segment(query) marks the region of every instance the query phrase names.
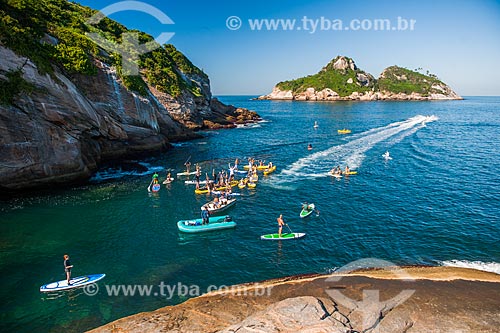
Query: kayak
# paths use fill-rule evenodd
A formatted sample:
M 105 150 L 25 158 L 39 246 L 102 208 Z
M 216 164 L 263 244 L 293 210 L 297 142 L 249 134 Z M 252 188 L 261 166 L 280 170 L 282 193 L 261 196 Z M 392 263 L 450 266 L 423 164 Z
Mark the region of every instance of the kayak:
M 187 233 L 196 233 L 217 230 L 232 228 L 236 227 L 236 223 L 232 219 L 230 216 L 222 216 L 218 217 L 209 217 L 209 223 L 204 225 L 202 223 L 202 219 L 182 220 L 178 221 L 177 224 L 179 231 Z
M 308 216 L 312 213 L 313 213 L 314 209 L 315 209 L 315 205 L 312 203 L 307 206 L 307 209 L 305 209 L 303 208 L 300 213 L 300 218 L 304 218 Z
M 263 171 L 264 175 L 268 175 L 276 170 L 276 166 L 274 164 L 271 168 L 267 168 L 264 172 Z
M 209 192 L 208 188 L 204 187 L 205 188 L 195 189 L 195 193 L 198 194 L 204 194 Z M 239 182 L 237 181 L 231 181 L 230 186 L 233 187 L 237 185 L 238 185 Z M 215 190 L 222 191 L 220 190 L 224 190 L 228 187 L 225 186 L 221 186 L 223 187 L 216 187 Z
M 268 167 L 268 165 L 260 165 L 256 167 L 257 169 L 258 170 L 262 170 L 260 171 L 267 169 Z M 245 169 L 243 170 L 248 170 L 251 168 L 247 165 L 246 164 L 243 168 Z
M 167 184 L 171 183 L 174 179 L 175 178 L 167 178 L 164 182 L 163 180 L 163 184 Z
M 280 238 L 278 233 L 274 233 L 276 234 L 270 234 L 262 235 L 260 238 L 263 240 L 281 240 L 298 239 L 303 237 L 307 234 L 303 233 L 282 233 L 281 237 Z
M 186 172 L 183 172 L 177 173 L 177 176 L 185 176 L 192 175 L 196 174 L 196 171 L 190 172 L 184 171 Z
M 357 173 L 357 171 L 350 171 L 346 174 L 345 172 L 342 172 L 342 174 L 347 175 L 356 175 Z
M 257 174 L 253 174 L 255 175 L 252 175 L 249 179 L 250 182 L 257 182 L 259 178 Z
M 246 187 L 246 182 L 242 182 L 244 183 L 239 183 L 238 186 L 239 189 L 242 189 Z
M 209 212 L 212 214 L 213 213 L 217 213 L 222 211 L 232 206 L 236 203 L 236 199 L 229 199 L 226 204 L 216 207 L 214 201 L 211 201 L 201 206 L 200 210 L 204 210 L 204 207 L 207 207 Z
M 339 129 L 338 132 L 338 134 L 350 134 L 351 132 L 351 130 L 347 129 Z
M 76 288 L 95 283 L 102 279 L 107 275 L 104 274 L 91 274 L 93 275 L 88 275 L 76 277 L 70 280 L 70 285 L 68 285 L 67 280 L 63 280 L 46 284 L 40 287 L 40 292 L 49 292 L 66 290 Z
M 247 184 L 248 188 L 255 188 L 257 184 L 253 182 L 248 182 Z

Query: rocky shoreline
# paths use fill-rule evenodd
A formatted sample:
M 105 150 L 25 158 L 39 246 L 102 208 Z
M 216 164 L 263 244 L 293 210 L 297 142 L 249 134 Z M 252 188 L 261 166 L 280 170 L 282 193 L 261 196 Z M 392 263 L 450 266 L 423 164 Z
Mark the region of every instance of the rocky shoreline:
M 113 332 L 308 332 L 402 332 L 497 332 L 500 325 L 500 300 L 498 293 L 500 286 L 500 275 L 471 269 L 447 267 L 403 267 L 404 277 L 398 270 L 386 269 L 374 269 L 345 274 L 319 275 L 303 275 L 265 281 L 255 284 L 243 284 L 231 289 L 231 293 L 223 292 L 212 292 L 175 306 L 169 306 L 150 312 L 141 313 L 117 320 L 88 332 L 96 333 Z M 403 292 L 412 292 L 405 299 Z M 263 288 L 270 292 L 262 293 Z
M 148 95 L 142 96 L 124 87 L 114 68 L 94 58 L 97 75 L 69 74 L 55 67 L 53 74 L 41 74 L 35 63 L 0 44 L 0 80 L 6 80 L 10 72 L 19 71 L 22 80 L 34 88 L 30 93 L 22 93 L 15 97 L 10 105 L 0 104 L 0 193 L 23 192 L 27 190 L 65 186 L 85 182 L 105 163 L 160 153 L 171 147 L 171 142 L 188 140 L 200 137 L 195 131 L 209 129 L 232 128 L 240 124 L 256 122 L 262 119 L 256 112 L 224 104 L 211 96 L 209 78 L 185 75 L 187 81 L 199 84 L 201 94 L 197 96 L 186 90 L 175 98 L 148 85 Z
M 318 91 L 313 88 L 307 88 L 305 92 L 299 93 L 293 93 L 292 90 L 281 91 L 278 87 L 274 87 L 273 91 L 269 94 L 257 97 L 256 100 L 283 100 L 306 101 L 420 101 L 443 100 L 459 100 L 464 99 L 452 91 L 446 93 L 432 93 L 426 96 L 415 92 L 410 94 L 402 93 L 396 93 L 384 91 L 376 92 L 372 91 L 364 92 L 354 92 L 347 96 L 342 97 L 334 91 L 328 88 Z

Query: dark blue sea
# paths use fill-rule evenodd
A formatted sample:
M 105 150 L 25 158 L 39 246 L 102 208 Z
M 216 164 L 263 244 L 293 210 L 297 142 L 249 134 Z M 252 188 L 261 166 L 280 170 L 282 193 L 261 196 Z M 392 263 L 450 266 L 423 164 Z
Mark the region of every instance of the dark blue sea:
M 229 285 L 305 273 L 327 273 L 359 259 L 375 258 L 401 265 L 449 265 L 471 267 L 500 273 L 500 97 L 469 97 L 461 101 L 410 102 L 318 102 L 255 101 L 249 96 L 221 96 L 221 101 L 257 111 L 264 120 L 260 123 L 229 130 L 206 131 L 201 139 L 175 144 L 173 149 L 160 156 L 137 161 L 143 168 L 139 170 L 101 169 L 87 185 L 0 201 L 0 319 L 3 331 L 22 332 L 78 332 L 93 328 L 124 316 L 182 302 L 209 287 Z M 157 171 L 163 181 L 167 170 L 181 172 L 187 160 L 200 165 L 203 173 L 224 169 L 238 157 L 242 166 L 249 157 L 275 163 L 278 171 L 266 177 L 261 175 L 256 189 L 234 190 L 241 193 L 235 206 L 226 211 L 238 224 L 235 229 L 192 235 L 178 232 L 176 221 L 199 216 L 200 208 L 211 196 L 194 194 L 194 186 L 184 184 L 185 178 L 178 178 L 155 195 L 147 192 L 153 171 Z M 96 273 L 107 273 L 96 296 L 87 296 L 82 289 L 54 294 L 40 294 L 39 287 L 44 283 L 64 279 L 62 255 L 71 255 L 74 276 Z M 288 241 L 260 241 L 260 235 L 277 231 L 276 218 L 281 213 L 290 230 L 307 233 L 304 239 Z M 150 296 L 109 296 L 107 287 L 112 285 L 149 285 L 153 288 Z M 336 165 L 358 171 L 356 175 L 336 179 L 327 174 Z M 301 202 L 315 203 L 319 212 L 300 220 Z M 157 287 L 161 282 L 179 291 L 165 296 Z M 339 135 L 337 129 L 351 129 L 351 134 Z M 388 150 L 391 160 L 381 157 Z

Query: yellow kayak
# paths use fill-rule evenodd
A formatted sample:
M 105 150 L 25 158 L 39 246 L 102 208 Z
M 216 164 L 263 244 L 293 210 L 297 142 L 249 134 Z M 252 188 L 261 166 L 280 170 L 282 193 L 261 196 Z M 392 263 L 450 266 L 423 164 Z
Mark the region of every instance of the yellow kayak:
M 274 164 L 271 168 L 267 168 L 264 172 L 263 171 L 264 175 L 268 175 L 276 170 L 276 166 Z
M 204 194 L 209 192 L 210 191 L 206 188 L 201 188 L 199 189 L 195 189 L 195 194 Z M 237 186 L 239 183 L 238 181 L 232 180 L 230 184 L 231 187 Z M 223 187 L 216 187 L 215 190 L 219 191 L 224 190 L 228 187 L 224 186 L 221 186 Z
M 344 172 L 343 170 L 342 174 L 347 175 L 356 175 L 357 173 L 357 171 L 350 171 L 346 174 L 345 170 Z
M 338 132 L 338 134 L 350 134 L 351 132 L 351 130 L 347 129 L 339 129 Z
M 256 167 L 258 169 L 256 170 L 262 171 L 268 169 L 268 165 L 260 165 Z M 248 170 L 250 169 L 248 165 L 244 165 L 246 166 L 243 166 L 244 170 Z
M 257 184 L 253 182 L 250 182 L 246 185 L 250 188 L 255 188 Z

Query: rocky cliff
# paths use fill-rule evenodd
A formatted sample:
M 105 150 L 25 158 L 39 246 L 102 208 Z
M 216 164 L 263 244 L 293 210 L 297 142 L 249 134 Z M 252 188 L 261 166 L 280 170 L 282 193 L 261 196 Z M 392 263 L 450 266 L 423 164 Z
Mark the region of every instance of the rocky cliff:
M 238 123 L 259 120 L 258 114 L 248 110 L 226 105 L 211 97 L 209 77 L 170 44 L 162 46 L 138 59 L 139 76 L 124 76 L 119 56 L 96 46 L 84 33 L 94 31 L 116 40 L 129 30 L 110 19 L 104 19 L 97 28 L 84 23 L 95 11 L 64 0 L 28 0 L 22 3 L 0 3 L 0 172 L 0 190 L 14 190 L 74 182 L 85 180 L 106 160 L 118 160 L 132 155 L 156 153 L 169 147 L 169 142 L 197 137 L 196 130 L 208 128 L 233 127 Z M 150 36 L 141 33 L 140 37 L 146 41 L 151 40 Z
M 123 333 L 184 332 L 312 332 L 350 333 L 363 332 L 369 333 L 382 332 L 392 333 L 431 332 L 498 332 L 500 301 L 498 294 L 500 283 L 500 275 L 468 269 L 445 267 L 410 267 L 405 269 L 404 278 L 393 270 L 373 270 L 356 272 L 346 275 L 300 276 L 262 282 L 257 284 L 236 286 L 229 292 L 213 292 L 187 301 L 176 306 L 168 306 L 152 312 L 142 313 L 121 319 L 90 331 L 94 333 L 119 332 Z
M 432 100 L 463 99 L 454 92 L 450 87 L 431 74 L 427 75 L 396 66 L 392 66 L 385 69 L 378 79 L 358 68 L 352 59 L 344 56 L 338 56 L 316 74 L 293 80 L 278 83 L 270 94 L 261 96 L 257 99 L 315 101 L 359 100 L 363 101 L 382 100 Z

